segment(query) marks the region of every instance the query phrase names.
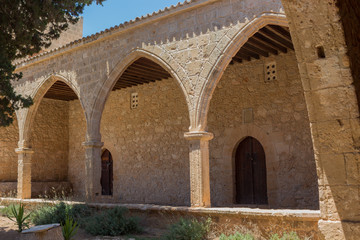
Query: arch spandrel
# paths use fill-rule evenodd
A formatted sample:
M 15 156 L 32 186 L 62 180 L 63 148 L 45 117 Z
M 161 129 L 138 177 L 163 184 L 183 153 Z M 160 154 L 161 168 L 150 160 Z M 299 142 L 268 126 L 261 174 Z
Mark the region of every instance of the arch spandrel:
M 202 71 L 200 75 L 204 79 L 199 91 L 199 96 L 195 108 L 195 121 L 193 126 L 196 131 L 203 131 L 206 129 L 207 121 L 207 116 L 212 95 L 226 68 L 232 59 L 232 58 L 247 41 L 248 39 L 263 27 L 269 24 L 284 26 L 288 26 L 288 22 L 284 13 L 264 13 L 249 22 L 235 33 L 231 32 L 223 37 L 219 42 L 209 57 L 209 59 Z
M 55 82 L 59 81 L 63 82 L 69 86 L 74 92 L 77 96 L 79 100 L 83 110 L 84 110 L 86 119 L 87 119 L 87 115 L 84 106 L 81 96 L 80 92 L 80 88 L 76 81 L 70 79 L 65 77 L 60 74 L 55 74 L 50 76 L 41 78 L 36 82 L 36 86 L 31 88 L 32 90 L 31 92 L 25 91 L 20 91 L 23 95 L 27 95 L 32 98 L 34 103 L 31 107 L 18 110 L 16 113 L 18 119 L 19 131 L 19 147 L 21 148 L 25 147 L 26 148 L 31 147 L 31 138 L 30 140 L 32 126 L 34 121 L 37 110 L 43 98 L 47 92 L 53 85 Z

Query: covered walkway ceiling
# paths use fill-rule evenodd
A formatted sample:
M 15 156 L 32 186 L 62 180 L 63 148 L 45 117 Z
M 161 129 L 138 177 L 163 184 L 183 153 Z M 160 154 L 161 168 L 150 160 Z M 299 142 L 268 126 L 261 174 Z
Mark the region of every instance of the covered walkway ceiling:
M 288 27 L 273 25 L 267 25 L 261 29 L 251 37 L 249 39 L 241 48 L 233 58 L 232 60 L 238 62 L 250 61 L 254 59 L 260 59 L 260 57 L 268 57 L 271 55 L 277 55 L 280 53 L 286 53 L 290 50 L 294 50 Z M 156 63 L 146 58 L 140 58 L 130 65 L 119 78 L 114 87 L 113 90 L 117 90 L 153 82 L 170 78 L 171 76 L 166 70 Z M 57 81 L 49 90 L 44 97 L 47 98 L 68 101 L 70 101 L 78 98 L 71 88 L 61 81 Z
M 290 50 L 294 50 L 289 30 L 289 28 L 276 25 L 267 25 L 261 29 L 251 37 L 249 39 L 241 48 L 233 58 L 233 61 L 239 62 L 243 62 L 244 60 L 249 61 L 253 59 L 260 59 L 261 56 L 269 58 L 270 54 L 277 55 L 280 53 L 286 53 Z
M 78 98 L 74 91 L 65 83 L 61 81 L 56 81 L 47 92 L 44 97 L 44 98 L 48 98 L 58 100 L 69 101 L 73 100 L 78 99 Z
M 113 90 L 117 90 L 123 88 L 131 87 L 136 85 L 158 81 L 164 79 L 170 78 L 171 76 L 166 70 L 156 63 L 146 58 L 140 58 L 129 66 L 121 76 L 115 85 Z

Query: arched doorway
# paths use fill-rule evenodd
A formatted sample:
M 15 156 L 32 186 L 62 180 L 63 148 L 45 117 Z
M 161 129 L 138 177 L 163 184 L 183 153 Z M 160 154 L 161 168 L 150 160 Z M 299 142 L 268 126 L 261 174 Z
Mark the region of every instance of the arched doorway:
M 190 187 L 189 160 L 188 162 L 189 149 L 187 140 L 182 135 L 188 130 L 189 122 L 188 110 L 184 95 L 175 78 L 168 69 L 166 64 L 152 56 L 138 53 L 142 56 L 132 54 L 124 60 L 126 63 L 119 63 L 120 75 L 113 79 L 111 91 L 109 91 L 102 113 L 100 129 L 103 142 L 108 146 L 112 146 L 111 154 L 114 159 L 113 167 L 117 171 L 112 183 L 117 186 L 113 190 L 112 195 L 122 203 L 177 205 L 188 205 L 190 201 L 189 197 Z
M 238 146 L 236 151 L 235 160 L 236 196 L 235 200 L 236 204 L 268 204 L 267 193 L 266 168 L 266 159 L 264 149 L 259 141 L 252 137 L 246 137 Z
M 113 162 L 111 153 L 106 149 L 103 153 L 101 157 L 101 179 L 102 195 L 112 195 L 113 193 Z

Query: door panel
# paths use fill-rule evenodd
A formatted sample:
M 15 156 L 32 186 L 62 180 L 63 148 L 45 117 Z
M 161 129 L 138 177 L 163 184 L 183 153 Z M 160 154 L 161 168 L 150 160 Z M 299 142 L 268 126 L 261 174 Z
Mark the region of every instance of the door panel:
M 264 149 L 261 145 L 256 139 L 251 137 L 247 137 L 240 143 L 236 151 L 235 160 L 235 167 L 236 189 L 236 203 L 241 204 L 267 204 L 267 195 L 266 172 L 266 162 Z
M 111 154 L 108 150 L 105 150 L 102 155 L 101 160 L 101 168 L 102 166 L 101 173 L 101 181 L 102 191 L 102 195 L 112 195 L 113 183 L 113 162 Z

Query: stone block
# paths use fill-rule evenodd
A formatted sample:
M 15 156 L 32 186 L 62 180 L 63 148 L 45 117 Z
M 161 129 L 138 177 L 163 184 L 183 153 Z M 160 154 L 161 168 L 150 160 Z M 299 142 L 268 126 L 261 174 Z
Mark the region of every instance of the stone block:
M 347 153 L 349 154 L 345 154 L 345 158 L 346 174 L 346 183 L 350 185 L 360 185 L 360 157 L 359 153 Z
M 320 122 L 312 123 L 311 126 L 313 134 L 314 149 L 315 153 L 320 154 L 340 153 L 347 152 L 358 152 L 354 143 L 352 136 L 352 132 L 349 120 L 334 120 L 332 121 Z
M 22 232 L 23 236 L 22 239 L 27 240 L 63 240 L 64 238 L 62 234 L 62 230 L 60 226 L 60 224 L 50 224 L 48 225 L 42 225 L 30 228 L 30 229 L 25 230 Z
M 321 214 L 323 219 L 333 220 L 352 221 L 360 221 L 360 214 L 359 216 L 360 209 L 360 205 L 359 188 L 358 186 L 338 185 L 336 186 L 319 186 L 320 203 L 321 209 Z
M 321 183 L 328 185 L 345 185 L 347 176 L 344 155 L 342 154 L 323 154 L 319 156 L 320 160 L 320 166 L 318 166 L 321 170 L 323 178 L 323 182 Z

